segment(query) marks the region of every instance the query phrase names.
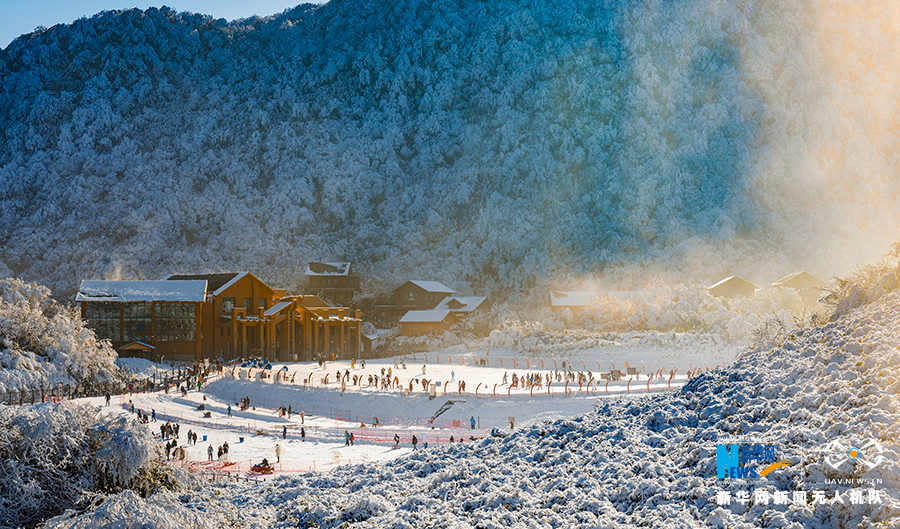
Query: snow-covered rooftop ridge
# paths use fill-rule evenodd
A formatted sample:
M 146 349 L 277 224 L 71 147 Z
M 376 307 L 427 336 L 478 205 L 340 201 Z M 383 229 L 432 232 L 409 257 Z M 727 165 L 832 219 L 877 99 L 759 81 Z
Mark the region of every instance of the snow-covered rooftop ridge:
M 486 301 L 487 297 L 475 296 L 451 296 L 443 299 L 434 309 L 448 309 L 454 312 L 465 313 L 474 311 Z
M 758 286 L 750 282 L 739 276 L 735 275 L 731 275 L 712 285 L 707 288 L 711 290 L 729 283 L 735 283 L 744 284 L 750 286 L 754 288 L 758 288 Z
M 350 274 L 351 268 L 351 262 L 309 262 L 307 268 L 305 275 L 310 276 L 330 276 L 339 275 L 346 276 Z
M 445 308 L 443 309 L 421 310 L 411 310 L 398 320 L 402 323 L 431 323 L 443 321 L 451 312 L 451 310 Z
M 287 307 L 291 305 L 291 301 L 282 301 L 277 303 L 268 309 L 264 312 L 265 316 L 269 317 L 274 315 L 278 313 Z
M 207 281 L 197 280 L 180 281 L 148 280 L 83 280 L 75 299 L 76 302 L 94 301 L 109 302 L 149 302 L 153 301 L 174 302 L 205 302 Z
M 581 307 L 585 306 L 592 300 L 599 296 L 598 291 L 550 291 L 550 303 L 551 307 Z
M 419 287 L 428 292 L 439 293 L 454 293 L 455 291 L 439 282 L 435 281 L 410 280 L 409 282 L 414 284 Z
M 817 288 L 825 285 L 825 281 L 805 271 L 800 271 L 784 277 L 775 282 L 770 286 L 777 287 L 800 288 Z

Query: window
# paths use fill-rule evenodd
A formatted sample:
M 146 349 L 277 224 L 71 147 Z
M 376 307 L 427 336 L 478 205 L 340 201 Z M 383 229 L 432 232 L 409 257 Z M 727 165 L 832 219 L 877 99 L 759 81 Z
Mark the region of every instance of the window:
M 138 340 L 148 342 L 152 340 L 151 330 L 152 316 L 152 304 L 148 302 L 136 302 L 123 304 L 123 337 L 124 341 L 131 341 Z
M 252 309 L 252 299 L 248 297 L 244 299 L 244 307 L 248 312 L 249 314 L 251 307 Z
M 266 298 L 262 297 L 260 298 L 259 299 L 259 307 L 264 308 L 262 309 L 267 309 L 268 307 L 267 303 L 268 301 Z
M 113 341 L 118 341 L 121 339 L 120 334 L 120 304 L 109 302 L 85 302 L 85 316 L 89 325 L 95 332 L 98 339 L 105 339 Z
M 231 312 L 235 305 L 235 297 L 224 297 L 223 300 L 223 312 L 227 313 Z
M 196 341 L 196 307 L 190 303 L 157 303 L 156 308 L 156 335 L 157 341 Z

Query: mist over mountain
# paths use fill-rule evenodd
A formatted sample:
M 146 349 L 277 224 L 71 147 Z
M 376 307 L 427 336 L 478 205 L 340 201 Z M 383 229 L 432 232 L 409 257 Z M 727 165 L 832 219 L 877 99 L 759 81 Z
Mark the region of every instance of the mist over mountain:
M 762 282 L 805 268 L 822 276 L 843 272 L 851 263 L 876 257 L 898 236 L 900 154 L 900 12 L 873 0 L 844 2 L 740 0 L 513 1 L 334 0 L 322 6 L 302 5 L 277 15 L 231 22 L 165 9 L 112 11 L 21 37 L 0 52 L 0 272 L 43 282 L 64 296 L 86 278 L 158 278 L 167 274 L 248 269 L 276 286 L 296 287 L 309 260 L 353 260 L 367 288 L 391 289 L 409 277 L 440 280 L 457 289 L 502 295 L 551 281 L 564 283 L 593 276 L 630 280 L 652 274 L 715 280 L 728 271 Z

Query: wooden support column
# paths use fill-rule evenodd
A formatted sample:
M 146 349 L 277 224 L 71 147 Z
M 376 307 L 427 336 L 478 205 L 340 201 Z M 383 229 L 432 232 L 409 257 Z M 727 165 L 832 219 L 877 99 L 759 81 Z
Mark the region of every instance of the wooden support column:
M 241 322 L 241 346 L 242 344 L 241 351 L 241 355 L 248 355 L 249 352 L 247 346 L 247 327 L 246 322 Z
M 361 317 L 361 311 L 358 309 L 356 309 L 355 314 L 355 318 L 358 320 L 356 326 L 356 349 L 358 355 L 362 352 L 361 333 L 362 322 Z

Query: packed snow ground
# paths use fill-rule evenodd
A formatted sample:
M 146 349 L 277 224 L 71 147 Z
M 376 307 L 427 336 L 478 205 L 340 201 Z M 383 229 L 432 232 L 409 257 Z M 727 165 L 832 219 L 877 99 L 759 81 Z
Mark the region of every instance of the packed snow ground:
M 900 527 L 898 392 L 900 388 L 900 295 L 895 292 L 835 323 L 796 332 L 773 348 L 744 353 L 731 367 L 702 373 L 678 391 L 623 398 L 569 397 L 521 398 L 506 403 L 505 411 L 491 414 L 487 407 L 501 399 L 465 399 L 470 408 L 451 408 L 454 419 L 478 414 L 487 428 L 513 408 L 524 426 L 504 437 L 486 437 L 469 443 L 430 443 L 428 449 L 390 451 L 381 443 L 341 449 L 342 458 L 352 459 L 352 450 L 389 452 L 391 461 L 336 466 L 329 472 L 300 472 L 260 483 L 238 483 L 224 480 L 175 495 L 159 494 L 144 501 L 128 493 L 109 498 L 93 512 L 52 523 L 62 527 L 95 527 L 103 515 L 108 520 L 140 519 L 157 525 L 187 523 L 199 527 L 432 527 L 436 528 L 563 527 Z M 763 477 L 752 479 L 717 478 L 717 444 L 734 442 L 769 444 L 787 465 Z M 398 416 L 417 407 L 416 396 L 382 395 L 366 392 L 290 389 L 301 393 L 360 410 Z M 859 462 L 845 461 L 833 468 L 826 464 L 831 441 L 858 448 L 869 439 L 879 442 L 881 451 L 867 450 L 863 458 L 879 462 L 872 470 Z M 280 387 L 262 382 L 221 381 L 210 384 L 208 400 L 218 391 L 241 393 L 256 387 L 259 397 L 281 400 Z M 545 415 L 527 410 L 561 402 L 565 407 Z M 258 446 L 263 452 L 279 439 L 269 434 Z M 757 499 L 763 490 L 771 497 L 783 492 L 784 502 Z

